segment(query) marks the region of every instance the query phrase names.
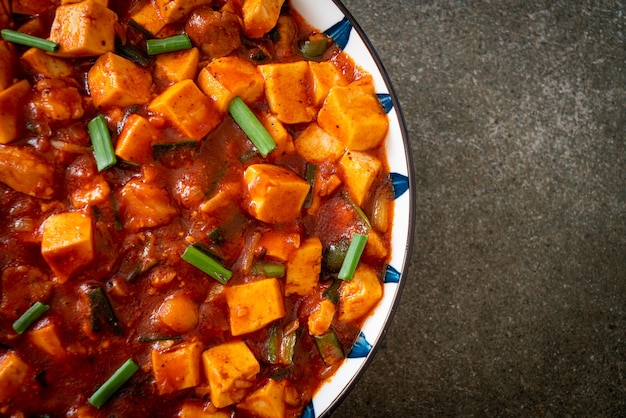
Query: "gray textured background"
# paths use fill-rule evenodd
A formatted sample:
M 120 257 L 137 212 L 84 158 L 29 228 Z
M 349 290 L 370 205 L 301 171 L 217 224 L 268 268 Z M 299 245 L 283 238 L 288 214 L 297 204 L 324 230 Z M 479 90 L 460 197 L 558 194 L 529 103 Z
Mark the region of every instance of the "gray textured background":
M 378 417 L 449 416 L 626 417 L 626 78 L 625 25 L 626 3 L 622 1 L 479 1 L 347 0 L 343 1 L 369 36 L 392 79 L 406 118 L 414 159 L 417 196 L 416 243 L 401 303 L 390 328 L 370 367 L 332 417 Z

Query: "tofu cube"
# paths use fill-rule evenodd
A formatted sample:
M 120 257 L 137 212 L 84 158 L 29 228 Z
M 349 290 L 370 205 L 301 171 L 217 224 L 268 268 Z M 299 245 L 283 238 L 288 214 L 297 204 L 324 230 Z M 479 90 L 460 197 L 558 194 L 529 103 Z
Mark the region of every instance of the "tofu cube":
M 368 230 L 368 237 L 366 245 L 364 250 L 364 254 L 366 257 L 380 259 L 378 260 L 383 260 L 389 255 L 389 250 L 380 234 L 372 229 Z
M 27 96 L 31 89 L 30 83 L 26 80 L 21 80 L 0 92 L 0 119 L 2 122 L 0 125 L 0 144 L 6 144 L 16 139 L 20 133 L 21 111 Z
M 42 75 L 48 78 L 55 78 L 68 77 L 72 75 L 74 71 L 73 68 L 69 62 L 65 60 L 46 53 L 46 52 L 38 48 L 30 48 L 22 55 L 21 59 L 30 69 L 34 73 Z
M 235 56 L 228 56 L 215 59 L 208 64 L 205 68 L 212 76 L 234 96 L 238 96 L 246 103 L 251 104 L 262 98 L 265 86 L 265 80 L 257 67 L 249 61 L 243 58 Z
M 262 418 L 281 418 L 285 417 L 285 381 L 277 381 L 273 379 L 269 379 L 267 383 L 249 395 L 241 402 L 237 406 L 238 411 L 244 411 L 247 415 Z
M 153 373 L 158 393 L 162 395 L 197 386 L 202 382 L 201 368 L 201 357 L 203 348 L 201 342 L 184 342 L 164 351 L 157 349 L 153 349 L 151 353 L 151 360 Z
M 59 326 L 55 323 L 49 321 L 41 326 L 40 326 L 35 329 L 29 330 L 27 334 L 30 341 L 34 345 L 51 356 L 57 358 L 63 357 L 66 353 L 61 341 Z
M 318 123 L 322 128 L 342 141 L 348 149 L 360 151 L 377 148 L 385 139 L 389 125 L 389 120 L 376 96 L 369 87 L 358 85 L 352 85 L 344 87 L 337 86 L 331 89 L 318 115 Z
M 193 48 L 186 50 L 167 53 L 157 55 L 155 62 L 155 67 L 154 72 L 155 78 L 171 83 L 175 83 L 184 80 L 189 79 L 194 80 L 198 72 L 198 67 L 200 54 L 198 48 Z
M 128 161 L 140 164 L 152 160 L 152 145 L 158 138 L 160 131 L 144 117 L 137 114 L 131 114 L 126 119 L 123 127 L 118 137 L 115 149 L 115 154 L 122 159 Z
M 21 359 L 18 355 L 10 351 L 0 358 L 0 403 L 9 402 L 14 393 L 16 393 L 25 383 L 31 369 L 29 365 Z
M 134 231 L 138 231 L 147 228 L 157 227 L 169 223 L 178 213 L 176 207 L 171 203 L 169 194 L 159 181 L 153 181 L 145 176 L 132 179 L 125 184 L 120 191 L 120 214 L 124 227 Z
M 147 110 L 160 114 L 176 129 L 185 136 L 196 141 L 200 140 L 216 127 L 222 121 L 222 115 L 218 112 L 214 102 L 197 87 L 193 80 L 187 79 L 174 84 L 150 102 Z
M 189 14 L 191 10 L 199 6 L 212 4 L 212 0 L 155 0 L 154 2 L 158 9 L 159 13 L 164 20 L 166 24 L 173 23 Z
M 115 47 L 115 27 L 117 20 L 116 13 L 94 0 L 86 0 L 81 2 L 59 6 L 56 10 L 55 17 L 51 27 L 49 40 L 59 43 L 58 55 L 72 57 L 97 56 L 113 51 Z
M 229 313 L 231 332 L 233 336 L 237 336 L 249 333 L 257 330 L 278 319 L 282 318 L 285 314 L 283 295 L 279 281 L 277 279 L 271 278 L 256 281 L 226 288 L 226 297 Z
M 310 74 L 309 67 L 306 61 L 298 61 L 290 63 L 265 64 L 258 67 L 262 74 L 265 80 L 265 93 L 270 109 L 280 121 L 290 124 L 303 123 L 312 121 L 315 117 L 317 113 L 313 105 L 312 96 L 310 93 Z
M 93 221 L 90 217 L 78 212 L 65 212 L 49 216 L 44 223 L 41 248 L 42 255 L 52 269 L 60 283 L 66 282 L 71 276 L 90 263 L 94 258 L 95 254 Z
M 222 115 L 223 114 L 227 113 L 230 104 L 235 95 L 221 83 L 217 79 L 205 66 L 200 71 L 198 76 L 197 83 L 203 93 L 212 99 L 215 103 L 216 107 Z
M 345 86 L 349 84 L 340 69 L 331 61 L 323 61 L 319 62 L 315 61 L 310 61 L 308 62 L 313 84 L 313 101 L 315 105 L 321 107 L 331 88 L 337 86 Z
M 307 295 L 317 287 L 321 270 L 322 254 L 322 244 L 319 238 L 315 237 L 308 237 L 302 244 L 292 255 L 288 261 L 286 271 L 285 294 L 289 296 L 293 294 L 303 296 Z
M 54 165 L 45 161 L 38 155 L 26 148 L 6 146 L 0 148 L 0 181 L 4 183 L 16 191 L 27 194 L 34 197 L 45 199 L 49 199 L 53 197 L 56 186 L 55 168 Z
M 144 29 L 153 35 L 155 35 L 165 27 L 166 23 L 165 19 L 161 15 L 158 8 L 155 7 L 152 1 L 148 1 L 146 2 L 139 2 L 131 11 L 130 18 L 132 19 Z
M 260 121 L 274 140 L 276 144 L 276 149 L 271 154 L 272 157 L 276 156 L 281 157 L 279 156 L 291 155 L 295 153 L 295 148 L 293 138 L 289 133 L 281 121 L 279 121 L 271 112 L 261 112 L 258 116 Z
M 301 240 L 299 235 L 301 234 L 278 231 L 273 229 L 266 232 L 263 232 L 259 241 L 259 247 L 264 249 L 265 253 L 265 256 L 283 262 L 287 261 L 292 252 L 300 247 Z
M 383 293 L 383 287 L 377 275 L 375 270 L 361 263 L 357 268 L 351 280 L 342 282 L 339 288 L 339 306 L 338 319 L 343 322 L 352 322 L 357 321 L 370 312 L 377 304 L 381 300 Z
M 87 80 L 94 105 L 99 108 L 116 106 L 123 107 L 145 104 L 151 99 L 152 78 L 149 72 L 131 61 L 113 53 L 109 52 L 99 57 L 89 71 Z
M 16 59 L 15 50 L 12 44 L 8 41 L 0 40 L 0 91 L 1 91 L 9 87 L 13 84 L 15 73 L 15 63 Z
M 242 10 L 245 35 L 253 39 L 262 37 L 273 28 L 277 23 L 284 0 L 244 0 Z
M 328 299 L 322 299 L 321 301 L 314 311 L 309 315 L 308 322 L 308 326 L 309 334 L 316 336 L 320 336 L 326 333 L 329 329 L 332 323 L 336 310 L 336 305 Z
M 335 162 L 341 158 L 345 151 L 345 146 L 339 139 L 328 133 L 313 121 L 296 139 L 294 144 L 297 152 L 302 157 L 308 162 L 312 163 Z
M 202 358 L 205 374 L 210 386 L 210 398 L 213 405 L 219 409 L 240 401 L 245 395 L 248 389 L 254 382 L 256 376 L 260 371 L 260 365 L 252 352 L 243 341 L 233 341 L 209 348 L 202 353 Z
M 270 164 L 252 164 L 244 172 L 244 198 L 249 214 L 259 220 L 272 224 L 293 221 L 298 217 L 310 187 L 306 181 L 288 169 Z
M 354 151 L 349 151 L 340 159 L 339 164 L 343 172 L 343 179 L 350 195 L 357 205 L 362 206 L 370 192 L 372 185 L 382 169 L 382 162 L 377 158 L 364 152 Z

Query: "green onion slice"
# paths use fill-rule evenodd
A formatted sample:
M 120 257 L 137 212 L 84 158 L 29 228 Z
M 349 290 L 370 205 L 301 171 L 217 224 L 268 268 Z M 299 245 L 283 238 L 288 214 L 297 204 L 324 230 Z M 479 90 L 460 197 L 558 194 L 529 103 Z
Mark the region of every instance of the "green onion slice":
M 18 334 L 22 334 L 29 326 L 42 316 L 45 312 L 49 310 L 49 306 L 37 301 L 13 323 L 13 328 Z
M 153 55 L 184 50 L 192 48 L 192 44 L 188 34 L 181 34 L 165 38 L 160 38 L 148 39 L 146 42 L 147 55 Z
M 285 276 L 286 268 L 284 264 L 266 262 L 264 263 L 256 263 L 252 268 L 252 273 L 255 275 L 261 275 L 267 278 L 279 278 Z
M 190 245 L 184 252 L 181 257 L 186 261 L 204 272 L 222 284 L 226 284 L 228 280 L 232 277 L 232 272 L 224 267 L 218 262 L 194 245 Z
M 276 144 L 272 137 L 255 115 L 240 97 L 235 97 L 230 104 L 229 108 L 229 112 L 235 121 L 246 134 L 256 147 L 263 157 L 265 157 L 276 148 Z
M 38 48 L 46 51 L 53 52 L 57 52 L 59 48 L 59 43 L 23 33 L 16 31 L 8 29 L 4 29 L 0 32 L 3 39 L 17 44 Z
M 93 147 L 94 154 L 97 164 L 98 171 L 102 171 L 116 164 L 117 160 L 115 155 L 109 130 L 104 116 L 98 115 L 91 120 L 88 124 L 88 131 Z
M 314 192 L 314 188 L 316 176 L 318 168 L 317 164 L 307 163 L 305 171 L 305 179 L 310 186 L 310 188 L 305 200 L 303 207 L 306 209 L 310 208 L 313 200 Z
M 342 280 L 351 280 L 359 262 L 367 241 L 368 237 L 367 235 L 359 234 L 354 234 L 351 241 L 345 258 L 337 277 Z
M 98 409 L 140 368 L 132 359 L 128 359 L 99 389 L 88 399 L 89 403 Z

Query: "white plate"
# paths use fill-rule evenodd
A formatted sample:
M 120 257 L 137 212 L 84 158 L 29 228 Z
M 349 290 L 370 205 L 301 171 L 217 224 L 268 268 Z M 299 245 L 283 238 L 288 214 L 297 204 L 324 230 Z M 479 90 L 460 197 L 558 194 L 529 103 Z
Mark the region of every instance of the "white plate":
M 303 418 L 314 418 L 328 415 L 347 394 L 368 365 L 383 337 L 399 301 L 400 293 L 404 284 L 409 263 L 410 250 L 412 246 L 415 204 L 409 141 L 401 110 L 387 74 L 379 58 L 361 28 L 344 6 L 336 0 L 291 0 L 292 7 L 312 26 L 331 36 L 352 58 L 357 65 L 368 72 L 373 76 L 378 97 L 388 112 L 390 127 L 386 140 L 386 148 L 396 196 L 392 234 L 392 253 L 385 277 L 383 300 L 365 322 L 358 340 L 345 361 L 328 381 L 324 383 L 302 415 Z

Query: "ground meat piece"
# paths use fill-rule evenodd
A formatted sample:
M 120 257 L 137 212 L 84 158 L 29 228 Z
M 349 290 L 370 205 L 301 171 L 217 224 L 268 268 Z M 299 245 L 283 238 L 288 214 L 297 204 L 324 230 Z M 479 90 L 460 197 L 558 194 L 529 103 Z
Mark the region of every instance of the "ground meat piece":
M 185 31 L 195 45 L 199 48 L 207 55 L 213 58 L 217 58 L 227 55 L 241 46 L 241 39 L 240 32 L 241 24 L 239 19 L 234 13 L 215 11 L 209 7 L 201 7 L 193 11 L 189 17 L 185 26 Z

